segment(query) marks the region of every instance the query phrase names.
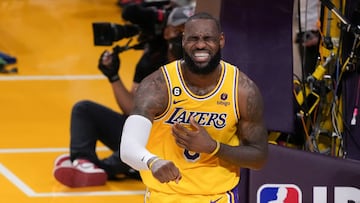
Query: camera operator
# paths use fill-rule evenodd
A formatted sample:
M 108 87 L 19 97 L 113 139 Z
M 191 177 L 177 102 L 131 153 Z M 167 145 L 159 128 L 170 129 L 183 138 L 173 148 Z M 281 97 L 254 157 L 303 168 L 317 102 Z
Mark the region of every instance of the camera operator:
M 164 37 L 164 28 L 166 29 L 167 16 L 169 16 L 170 12 L 173 8 L 190 6 L 191 7 L 195 7 L 195 1 L 189 0 L 172 0 L 170 1 L 163 1 L 168 3 L 166 4 L 160 2 L 162 1 L 157 1 L 153 2 L 149 1 L 145 1 L 141 4 L 135 3 L 130 3 L 125 6 L 123 10 L 122 17 L 125 20 L 137 25 L 141 28 L 141 32 L 138 38 L 138 41 L 145 42 L 144 53 L 138 63 L 135 70 L 136 71 L 135 75 L 134 82 L 139 83 L 145 77 L 156 70 L 160 66 L 169 62 L 167 55 L 167 49 L 168 43 L 165 35 Z M 181 46 L 181 39 L 180 44 Z
M 117 52 L 104 51 L 100 57 L 98 67 L 101 72 L 108 78 L 114 93 L 117 103 L 124 113 L 121 114 L 109 108 L 95 102 L 87 100 L 78 102 L 74 105 L 72 110 L 70 131 L 71 135 L 70 146 L 70 155 L 65 154 L 58 157 L 55 161 L 54 175 L 57 180 L 63 184 L 72 187 L 96 186 L 105 184 L 107 180 L 114 180 L 126 178 L 131 178 L 140 179 L 139 173 L 131 168 L 120 160 L 119 153 L 119 144 L 123 125 L 129 113 L 133 107 L 133 95 L 141 80 L 167 62 L 171 59 L 177 59 L 182 57 L 182 52 L 176 51 L 182 34 L 183 25 L 188 17 L 194 13 L 194 6 L 189 7 L 173 8 L 167 20 L 168 24 L 162 32 L 161 39 L 153 38 L 155 41 L 148 41 L 145 43 L 144 52 L 136 67 L 132 87 L 130 91 L 126 89 L 119 75 L 119 70 L 121 61 Z M 113 151 L 112 155 L 102 160 L 99 159 L 96 153 L 96 144 L 97 140 L 101 142 Z M 156 39 L 157 40 L 164 40 L 165 44 L 155 44 Z

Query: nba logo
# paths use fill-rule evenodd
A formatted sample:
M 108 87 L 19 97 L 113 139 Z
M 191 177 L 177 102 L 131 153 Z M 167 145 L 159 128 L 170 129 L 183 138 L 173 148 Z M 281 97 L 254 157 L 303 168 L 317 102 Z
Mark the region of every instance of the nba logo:
M 257 194 L 257 203 L 302 203 L 302 195 L 301 191 L 298 186 L 297 186 L 293 184 L 264 184 L 258 189 Z

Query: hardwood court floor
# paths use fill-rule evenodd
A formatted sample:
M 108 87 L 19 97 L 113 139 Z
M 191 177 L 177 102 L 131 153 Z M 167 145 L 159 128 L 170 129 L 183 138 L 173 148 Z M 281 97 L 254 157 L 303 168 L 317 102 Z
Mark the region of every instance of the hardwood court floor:
M 17 57 L 17 63 L 13 65 L 8 65 L 7 68 L 18 67 L 18 74 L 0 74 L 0 193 L 1 202 L 41 203 L 46 202 L 58 203 L 99 202 L 115 203 L 124 202 L 143 202 L 144 185 L 139 181 L 108 182 L 105 186 L 73 189 L 63 186 L 55 180 L 52 174 L 54 160 L 59 154 L 68 153 L 70 114 L 71 108 L 75 102 L 85 99 L 93 100 L 118 110 L 110 85 L 97 69 L 97 61 L 102 51 L 112 47 L 97 47 L 93 46 L 93 40 L 91 23 L 97 21 L 124 23 L 120 18 L 121 9 L 116 5 L 116 0 L 63 0 L 59 1 L 41 0 L 0 0 L 0 52 Z M 120 73 L 127 87 L 130 87 L 134 71 L 133 67 L 142 52 L 130 50 L 121 54 L 121 68 Z M 99 144 L 98 149 L 100 156 L 107 156 L 110 151 Z M 126 44 L 123 40 L 117 44 Z

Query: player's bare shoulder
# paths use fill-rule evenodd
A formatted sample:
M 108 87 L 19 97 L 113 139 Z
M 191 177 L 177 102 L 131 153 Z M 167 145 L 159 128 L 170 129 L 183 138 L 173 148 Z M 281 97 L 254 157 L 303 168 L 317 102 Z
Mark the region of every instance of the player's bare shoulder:
M 239 100 L 238 98 L 240 110 L 241 108 L 242 110 L 241 115 L 250 118 L 258 119 L 262 117 L 263 115 L 263 99 L 261 94 L 260 91 L 257 86 L 245 73 L 241 72 L 240 71 L 239 78 L 238 88 L 239 96 Z
M 134 114 L 138 114 L 143 115 L 149 118 L 153 118 L 153 117 L 162 113 L 166 109 L 168 102 L 168 96 L 167 85 L 163 74 L 160 68 L 154 72 L 145 78 L 143 80 L 139 85 L 135 93 L 135 106 L 133 112 Z

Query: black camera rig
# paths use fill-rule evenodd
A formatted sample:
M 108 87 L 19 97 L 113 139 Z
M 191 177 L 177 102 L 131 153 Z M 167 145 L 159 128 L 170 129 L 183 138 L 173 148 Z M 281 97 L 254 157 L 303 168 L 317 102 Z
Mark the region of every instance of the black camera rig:
M 139 43 L 133 46 L 129 46 L 130 40 L 128 41 L 127 45 L 123 46 L 117 46 L 112 49 L 119 53 L 126 50 L 131 49 L 143 49 L 145 43 L 151 40 L 157 36 L 161 36 L 162 38 L 163 30 L 166 25 L 166 20 L 170 10 L 169 4 L 171 4 L 169 0 L 165 1 L 161 1 L 149 2 L 144 1 L 142 4 L 134 3 L 126 5 L 123 9 L 122 14 L 123 19 L 130 22 L 132 24 L 126 24 L 122 25 L 114 23 L 108 22 L 93 22 L 92 25 L 94 40 L 94 46 L 112 46 L 113 43 L 125 38 L 131 38 L 137 36 Z

